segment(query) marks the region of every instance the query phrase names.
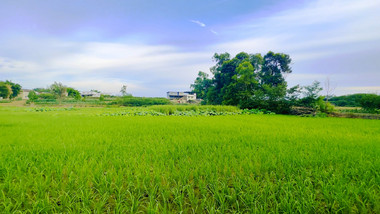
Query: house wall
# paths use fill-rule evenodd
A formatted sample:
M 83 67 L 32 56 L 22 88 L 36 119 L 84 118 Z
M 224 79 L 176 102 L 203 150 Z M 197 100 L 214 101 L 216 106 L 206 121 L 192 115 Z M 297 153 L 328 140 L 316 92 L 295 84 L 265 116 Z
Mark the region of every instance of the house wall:
M 28 99 L 29 91 L 22 91 L 21 96 L 22 99 L 24 100 L 28 100 L 29 98 Z
M 23 99 L 21 100 L 28 100 L 29 98 L 28 97 L 30 90 L 21 90 L 20 94 L 16 97 Z

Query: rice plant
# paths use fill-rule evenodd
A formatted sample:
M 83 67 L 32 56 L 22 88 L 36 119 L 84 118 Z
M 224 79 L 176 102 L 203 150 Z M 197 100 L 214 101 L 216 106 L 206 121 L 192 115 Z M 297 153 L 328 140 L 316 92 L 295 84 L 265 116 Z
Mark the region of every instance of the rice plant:
M 167 116 L 128 116 L 108 117 L 101 114 L 132 111 L 127 108 L 83 108 L 37 111 L 30 108 L 0 107 L 0 210 L 4 213 L 20 212 L 31 213 L 147 213 L 237 213 L 324 213 L 329 212 L 380 213 L 380 120 L 372 120 L 336 118 L 314 118 L 278 115 L 242 114 L 207 117 Z M 201 107 L 185 106 L 190 109 L 177 108 L 172 112 L 201 111 Z M 134 111 L 167 111 L 159 106 L 140 109 L 134 107 Z M 213 111 L 229 111 L 217 106 Z

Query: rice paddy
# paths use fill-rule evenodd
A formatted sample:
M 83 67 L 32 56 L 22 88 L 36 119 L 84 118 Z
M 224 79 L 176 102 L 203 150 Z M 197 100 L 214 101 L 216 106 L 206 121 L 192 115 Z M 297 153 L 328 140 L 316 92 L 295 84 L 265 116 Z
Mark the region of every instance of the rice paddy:
M 237 109 L 214 109 L 215 112 L 231 112 L 214 116 L 197 114 L 183 115 L 167 114 L 139 116 L 119 113 L 137 111 L 136 108 L 59 108 L 42 111 L 24 107 L 0 107 L 0 211 L 4 213 L 176 213 L 324 213 L 328 212 L 357 213 L 380 213 L 380 120 L 372 120 L 337 118 L 308 118 L 292 116 L 257 114 L 231 114 Z M 170 112 L 166 107 L 152 107 L 141 111 Z M 203 109 L 191 109 L 197 113 Z

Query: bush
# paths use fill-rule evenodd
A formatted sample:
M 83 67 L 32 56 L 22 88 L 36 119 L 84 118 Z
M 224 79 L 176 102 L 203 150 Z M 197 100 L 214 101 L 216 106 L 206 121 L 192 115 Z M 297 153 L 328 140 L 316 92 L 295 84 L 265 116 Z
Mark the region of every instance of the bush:
M 36 91 L 31 90 L 33 91 L 31 91 L 28 93 L 28 97 L 30 101 L 31 102 L 32 102 L 38 99 L 38 95 L 34 92 Z
M 101 94 L 99 98 L 99 101 L 103 102 L 105 100 L 104 95 Z
M 332 113 L 334 111 L 334 107 L 331 103 L 324 101 L 324 98 L 325 97 L 321 96 L 317 99 L 316 104 L 316 106 L 317 110 L 323 113 Z
M 118 104 L 124 106 L 142 106 L 161 105 L 166 105 L 170 104 L 170 101 L 168 99 L 164 98 L 153 98 L 139 97 L 125 96 L 123 97 L 118 99 L 110 104 Z
M 54 100 L 56 99 L 55 95 L 48 93 L 42 93 L 38 95 L 39 100 L 40 99 L 47 100 Z

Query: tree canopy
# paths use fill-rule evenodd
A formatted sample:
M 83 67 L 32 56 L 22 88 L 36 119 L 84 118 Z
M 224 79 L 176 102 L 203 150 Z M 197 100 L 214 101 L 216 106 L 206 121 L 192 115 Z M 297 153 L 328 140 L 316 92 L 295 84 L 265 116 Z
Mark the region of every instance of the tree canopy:
M 6 82 L 0 82 L 0 97 L 6 99 L 9 97 L 12 92 L 10 86 L 6 84 L 4 83 Z
M 0 97 L 4 98 L 8 98 L 13 99 L 17 97 L 20 94 L 21 90 L 21 85 L 16 83 L 12 83 L 14 82 L 7 80 L 4 82 L 0 82 Z
M 286 110 L 284 107 L 286 102 L 287 86 L 285 79 L 285 75 L 292 72 L 290 65 L 291 59 L 288 54 L 269 52 L 263 56 L 260 54 L 250 54 L 242 52 L 231 58 L 230 53 L 214 54 L 213 59 L 216 63 L 210 70 L 214 77 L 209 78 L 207 74 L 201 71 L 191 87 L 198 97 L 202 99 L 204 103 L 211 104 L 217 104 L 236 105 L 245 108 L 263 108 L 279 112 Z
M 65 95 L 67 91 L 67 87 L 62 84 L 63 83 L 58 82 L 54 82 L 50 87 L 50 89 L 53 93 L 55 95 L 59 98 L 63 98 Z

